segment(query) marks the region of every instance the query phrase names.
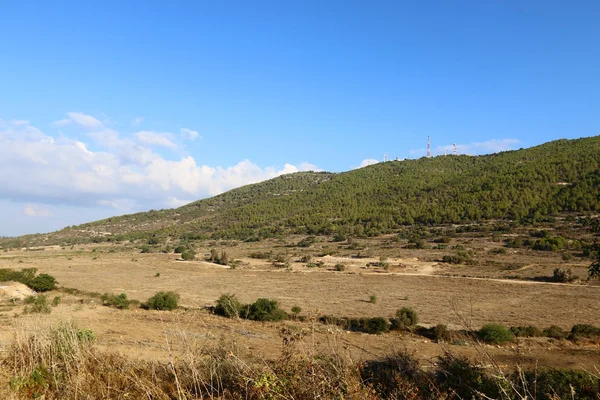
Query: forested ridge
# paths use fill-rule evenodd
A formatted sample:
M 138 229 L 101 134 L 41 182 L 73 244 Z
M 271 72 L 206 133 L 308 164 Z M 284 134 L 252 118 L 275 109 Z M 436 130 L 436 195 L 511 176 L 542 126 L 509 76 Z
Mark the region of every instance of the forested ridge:
M 377 235 L 410 224 L 469 223 L 492 219 L 513 220 L 526 223 L 537 221 L 560 212 L 594 212 L 600 210 L 600 136 L 580 139 L 554 141 L 536 147 L 481 156 L 442 156 L 412 160 L 390 161 L 342 173 L 306 172 L 281 176 L 268 181 L 235 189 L 215 197 L 198 201 L 176 209 L 145 212 L 117 217 L 65 229 L 56 233 L 66 237 L 93 232 L 102 232 L 135 237 L 159 236 L 217 238 L 233 238 L 245 240 L 255 240 L 287 233 Z

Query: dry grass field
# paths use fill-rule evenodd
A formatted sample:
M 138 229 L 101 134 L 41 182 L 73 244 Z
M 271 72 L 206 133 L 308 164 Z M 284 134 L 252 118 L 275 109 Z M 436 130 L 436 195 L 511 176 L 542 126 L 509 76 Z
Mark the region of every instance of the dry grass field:
M 285 240 L 250 243 L 228 242 L 202 242 L 196 244 L 197 261 L 182 261 L 177 254 L 154 253 L 144 254 L 133 244 L 104 244 L 14 250 L 0 254 L 0 268 L 33 268 L 56 277 L 62 289 L 49 294 L 49 298 L 60 296 L 62 302 L 47 315 L 22 315 L 23 305 L 4 302 L 0 308 L 1 342 L 4 352 L 14 339 L 15 332 L 29 331 L 70 319 L 96 333 L 100 347 L 148 360 L 167 360 L 191 340 L 203 347 L 225 342 L 234 344 L 246 358 L 275 359 L 281 352 L 280 328 L 285 327 L 304 333 L 306 346 L 313 352 L 344 352 L 358 361 L 380 357 L 396 349 L 406 349 L 427 364 L 446 351 L 480 360 L 493 360 L 508 368 L 517 364 L 593 369 L 600 366 L 600 345 L 594 341 L 576 342 L 544 338 L 528 338 L 503 346 L 480 345 L 467 342 L 438 344 L 420 336 L 399 332 L 377 335 L 350 332 L 315 321 L 321 315 L 356 317 L 392 317 L 397 309 L 406 306 L 416 309 L 422 326 L 445 324 L 452 329 L 476 329 L 487 323 L 500 323 L 508 326 L 533 325 L 543 328 L 553 325 L 568 329 L 575 324 L 597 324 L 600 316 L 600 286 L 582 282 L 567 284 L 544 282 L 537 278 L 551 276 L 554 268 L 569 268 L 582 277 L 586 276 L 587 261 L 577 258 L 566 261 L 552 252 L 511 251 L 499 255 L 489 251 L 499 245 L 484 239 L 470 238 L 462 241 L 478 256 L 476 265 L 455 265 L 438 261 L 447 251 L 430 249 L 409 249 L 396 245 L 386 237 L 361 240 L 362 254 L 341 244 L 323 241 L 304 248 L 292 247 L 303 237 L 292 237 Z M 260 297 L 276 299 L 286 311 L 298 305 L 308 320 L 270 323 L 228 319 L 211 314 L 207 309 L 224 293 L 236 294 L 242 302 L 250 303 Z M 180 309 L 171 313 L 137 309 L 119 310 L 102 306 L 97 293 L 126 293 L 129 299 L 144 301 L 158 291 L 175 291 L 181 295 Z M 224 266 L 204 261 L 211 249 L 226 251 L 236 267 Z M 268 251 L 280 256 L 280 263 L 252 257 Z M 305 255 L 311 255 L 310 262 L 299 260 Z M 335 271 L 338 264 L 344 264 L 344 271 Z M 65 288 L 78 289 L 68 293 Z

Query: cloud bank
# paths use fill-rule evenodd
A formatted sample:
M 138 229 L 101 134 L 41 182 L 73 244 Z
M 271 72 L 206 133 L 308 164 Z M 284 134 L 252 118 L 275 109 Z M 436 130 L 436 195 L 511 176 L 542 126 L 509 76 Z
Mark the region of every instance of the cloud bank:
M 24 213 L 29 216 L 51 216 L 51 205 L 65 205 L 89 207 L 107 207 L 124 212 L 154 208 L 175 207 L 204 197 L 216 195 L 236 187 L 265 180 L 284 174 L 307 170 L 319 170 L 316 166 L 306 163 L 298 165 L 286 164 L 282 167 L 261 167 L 246 159 L 231 166 L 212 166 L 199 164 L 193 156 L 176 154 L 170 159 L 158 153 L 158 149 L 179 151 L 181 147 L 174 134 L 149 131 L 141 131 L 126 137 L 118 131 L 108 127 L 95 117 L 81 113 L 69 112 L 66 118 L 53 123 L 54 127 L 72 126 L 84 131 L 86 139 L 77 139 L 63 135 L 52 136 L 31 125 L 28 121 L 0 121 L 0 199 L 25 204 Z M 185 134 L 188 141 L 198 138 L 198 133 L 187 128 L 179 133 Z

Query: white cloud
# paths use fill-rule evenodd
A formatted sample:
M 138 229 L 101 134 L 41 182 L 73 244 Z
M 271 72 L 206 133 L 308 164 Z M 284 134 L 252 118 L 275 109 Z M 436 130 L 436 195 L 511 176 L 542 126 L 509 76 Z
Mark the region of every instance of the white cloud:
M 102 122 L 92 116 L 77 112 L 68 112 L 67 114 L 68 118 L 56 121 L 53 123 L 55 126 L 78 125 L 90 129 L 97 129 L 103 126 Z
M 377 164 L 379 161 L 375 159 L 364 159 L 357 168 L 362 168 L 371 165 Z
M 135 118 L 131 121 L 131 125 L 134 127 L 139 127 L 141 125 L 145 118 L 143 117 L 138 117 L 136 118 Z
M 298 167 L 300 171 L 311 171 L 318 172 L 322 171 L 320 168 L 313 164 L 306 162 L 301 162 Z
M 171 135 L 167 133 L 158 133 L 150 131 L 139 131 L 135 135 L 139 142 L 145 144 L 165 147 L 173 149 L 177 148 L 177 145 L 170 140 Z
M 24 208 L 24 212 L 26 216 L 33 217 L 46 217 L 50 216 L 50 214 L 49 210 L 45 207 L 38 205 L 27 204 Z
M 317 166 L 304 162 L 297 166 L 287 163 L 282 167 L 261 167 L 245 159 L 232 166 L 211 166 L 199 164 L 195 158 L 191 156 L 169 161 L 151 149 L 148 144 L 169 146 L 162 136 L 155 134 L 134 135 L 135 140 L 122 136 L 118 131 L 101 127 L 89 134 L 94 146 L 79 140 L 74 140 L 66 136 L 53 137 L 26 123 L 0 121 L 0 201 L 6 200 L 27 205 L 26 214 L 40 216 L 50 214 L 44 207 L 48 205 L 95 207 L 123 212 L 178 206 L 197 199 L 218 194 L 236 187 L 269 179 L 283 174 L 306 170 L 318 170 Z
M 181 128 L 180 130 L 180 134 L 187 139 L 193 141 L 199 138 L 201 139 L 198 132 L 187 128 Z

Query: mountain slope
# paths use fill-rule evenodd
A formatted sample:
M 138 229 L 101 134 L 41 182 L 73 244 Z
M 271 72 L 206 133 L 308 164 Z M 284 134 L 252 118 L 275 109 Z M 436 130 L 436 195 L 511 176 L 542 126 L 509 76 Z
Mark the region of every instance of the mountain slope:
M 288 232 L 315 234 L 337 232 L 359 235 L 374 235 L 413 223 L 460 223 L 492 219 L 531 221 L 563 211 L 600 211 L 600 136 L 573 140 L 559 140 L 531 148 L 482 156 L 445 156 L 382 163 L 343 173 L 300 173 L 282 176 L 268 181 L 236 189 L 212 198 L 198 201 L 176 209 L 146 212 L 108 219 L 65 229 L 46 237 L 50 241 L 69 238 L 94 236 L 102 232 L 120 237 L 180 236 L 250 239 L 269 237 Z

